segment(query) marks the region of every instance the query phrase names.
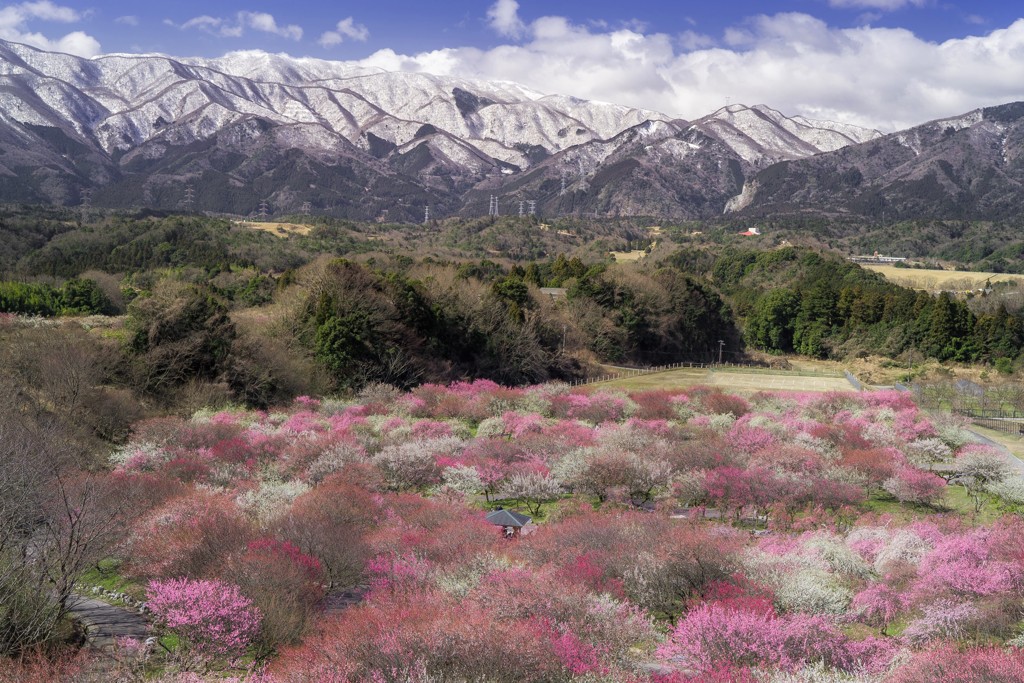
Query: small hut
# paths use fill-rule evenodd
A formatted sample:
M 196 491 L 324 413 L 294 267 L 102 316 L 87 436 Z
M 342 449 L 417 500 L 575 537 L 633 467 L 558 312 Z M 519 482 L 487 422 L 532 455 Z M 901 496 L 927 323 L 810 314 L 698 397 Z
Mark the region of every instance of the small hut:
M 531 517 L 512 511 L 500 508 L 491 512 L 486 515 L 486 520 L 494 525 L 502 527 L 504 536 L 510 538 L 521 535 L 521 529 L 531 521 Z

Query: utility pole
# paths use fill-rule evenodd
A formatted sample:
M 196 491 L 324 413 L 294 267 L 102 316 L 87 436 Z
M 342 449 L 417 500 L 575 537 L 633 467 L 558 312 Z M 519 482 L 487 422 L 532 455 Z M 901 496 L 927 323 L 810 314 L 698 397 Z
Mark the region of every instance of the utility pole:
M 723 348 L 725 343 L 723 340 L 719 340 L 718 343 L 719 344 L 718 363 L 720 365 L 722 364 L 722 360 Z

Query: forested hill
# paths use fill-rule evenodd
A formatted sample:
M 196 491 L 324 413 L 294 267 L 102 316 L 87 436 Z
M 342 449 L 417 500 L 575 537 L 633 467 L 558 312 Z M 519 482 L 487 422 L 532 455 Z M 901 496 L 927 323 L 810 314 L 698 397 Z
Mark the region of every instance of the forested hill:
M 917 354 L 942 360 L 996 362 L 1020 357 L 1024 340 L 1024 321 L 1000 305 L 981 307 L 976 314 L 968 304 L 945 293 L 938 296 L 901 287 L 834 254 L 792 247 L 768 251 L 726 250 L 717 255 L 702 250 L 680 250 L 669 259 L 677 269 L 701 273 L 719 290 L 743 325 L 745 341 L 753 347 L 769 351 L 792 352 L 814 357 L 844 357 L 865 353 L 896 357 L 902 354 Z
M 68 339 L 100 360 L 95 386 L 127 389 L 155 402 L 235 401 L 264 406 L 302 394 L 356 391 L 378 381 L 406 388 L 420 383 L 485 378 L 508 384 L 579 378 L 600 371 L 597 364 L 651 365 L 716 359 L 721 339 L 727 358 L 743 358 L 747 348 L 837 359 L 870 353 L 906 360 L 929 358 L 1013 366 L 1024 343 L 1024 326 L 1018 312 L 982 300 L 966 302 L 902 288 L 831 253 L 800 247 L 760 250 L 708 244 L 636 263 L 610 263 L 600 248 L 571 247 L 580 237 L 540 230 L 528 220 L 458 221 L 437 229 L 320 221 L 303 234 L 280 237 L 224 220 L 194 216 L 112 215 L 84 224 L 68 211 L 12 209 L 0 220 L 0 234 L 9 238 L 0 276 L 0 312 L 50 317 L 89 314 L 107 315 L 94 331 Z M 630 237 L 631 227 L 596 226 L 594 244 Z M 555 254 L 519 260 L 479 258 L 498 246 L 527 255 Z M 45 329 L 31 333 L 11 327 L 8 333 L 24 341 L 49 334 Z M 564 294 L 552 298 L 545 287 L 559 288 Z

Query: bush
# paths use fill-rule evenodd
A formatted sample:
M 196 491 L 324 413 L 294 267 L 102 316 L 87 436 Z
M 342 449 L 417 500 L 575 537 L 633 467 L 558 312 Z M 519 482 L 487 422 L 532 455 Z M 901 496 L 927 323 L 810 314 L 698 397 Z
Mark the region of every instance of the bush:
M 147 604 L 159 625 L 176 633 L 186 648 L 203 658 L 237 660 L 245 651 L 260 630 L 261 614 L 235 585 L 216 580 L 171 579 L 173 580 L 150 582 L 147 589 Z

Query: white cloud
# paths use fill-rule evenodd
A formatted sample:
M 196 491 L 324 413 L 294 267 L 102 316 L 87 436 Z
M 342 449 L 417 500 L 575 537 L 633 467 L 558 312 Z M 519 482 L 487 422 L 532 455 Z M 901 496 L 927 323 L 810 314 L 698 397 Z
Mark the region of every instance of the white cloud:
M 686 51 L 691 51 L 711 47 L 715 45 L 715 39 L 710 36 L 690 30 L 687 30 L 678 36 L 679 45 Z
M 26 2 L 12 7 L 18 8 L 27 13 L 30 17 L 48 21 L 54 21 L 68 23 L 78 22 L 82 18 L 77 11 L 70 7 L 60 6 L 56 5 L 49 0 L 42 0 L 34 2 Z
M 621 29 L 598 32 L 560 17 L 542 17 L 525 26 L 522 43 L 501 45 L 491 49 L 451 48 L 406 56 L 389 49 L 375 53 L 361 63 L 391 70 L 420 71 L 471 78 L 518 81 L 541 92 L 565 94 L 647 108 L 690 119 L 709 113 L 724 104 L 727 98 L 750 105 L 764 103 L 787 113 L 861 124 L 889 131 L 986 106 L 1024 98 L 1024 19 L 988 34 L 935 43 L 921 39 L 908 30 L 870 27 L 836 28 L 806 14 L 786 13 L 755 17 L 727 31 L 716 47 L 701 38 L 687 39 Z
M 28 26 L 30 22 L 41 21 L 64 23 L 76 23 L 82 19 L 83 15 L 72 8 L 55 4 L 49 0 L 40 0 L 5 6 L 0 9 L 0 38 L 7 40 L 26 44 L 42 49 L 90 57 L 100 53 L 101 49 L 100 43 L 93 37 L 81 31 L 74 31 L 56 39 L 52 39 L 37 31 L 31 31 Z
M 286 38 L 298 41 L 302 38 L 303 32 L 302 28 L 297 25 L 291 24 L 284 26 L 279 26 L 272 15 L 267 13 L 242 11 L 238 15 L 239 21 L 252 29 L 270 33 Z
M 319 39 L 318 42 L 321 46 L 328 47 L 339 45 L 347 38 L 355 41 L 364 42 L 369 38 L 370 33 L 367 27 L 361 24 L 356 24 L 353 17 L 350 16 L 338 22 L 336 26 L 335 30 L 324 32 Z
M 246 29 L 250 29 L 270 33 L 281 37 L 298 41 L 302 39 L 303 31 L 301 27 L 293 24 L 285 25 L 279 25 L 273 15 L 261 12 L 239 11 L 234 18 L 229 19 L 207 15 L 198 16 L 184 22 L 179 28 L 184 29 L 196 29 L 220 37 L 238 38 L 244 35 Z M 171 21 L 165 20 L 164 24 L 175 25 Z
M 525 32 L 526 27 L 518 15 L 519 3 L 515 0 L 498 0 L 487 10 L 487 18 L 490 27 L 502 36 L 513 38 L 520 38 Z
M 875 9 L 886 11 L 894 11 L 908 6 L 919 7 L 923 7 L 929 4 L 930 0 L 829 0 L 829 6 L 836 8 Z
M 115 22 L 121 24 L 131 26 L 139 26 L 139 20 L 137 16 L 131 15 L 126 15 L 124 16 L 120 16 L 115 19 Z

